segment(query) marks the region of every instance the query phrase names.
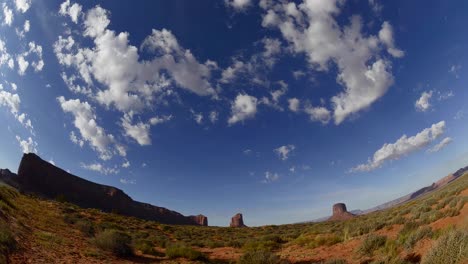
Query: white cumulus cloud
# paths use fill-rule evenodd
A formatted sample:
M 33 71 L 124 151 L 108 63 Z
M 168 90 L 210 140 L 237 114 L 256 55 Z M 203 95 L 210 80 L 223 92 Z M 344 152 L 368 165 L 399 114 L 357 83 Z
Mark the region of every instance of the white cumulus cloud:
M 433 94 L 433 91 L 426 91 L 422 93 L 419 99 L 415 102 L 415 106 L 417 110 L 424 112 L 425 112 L 431 108 L 430 100 Z
M 228 124 L 230 125 L 234 124 L 238 122 L 242 122 L 245 120 L 250 119 L 254 117 L 257 111 L 257 107 L 258 99 L 252 96 L 245 94 L 238 94 L 235 100 L 231 106 L 231 116 L 228 120 Z
M 278 156 L 283 161 L 288 159 L 290 154 L 294 151 L 296 147 L 294 145 L 290 144 L 288 145 L 284 145 L 277 148 L 273 150 Z
M 430 127 L 423 130 L 417 134 L 411 137 L 404 135 L 395 142 L 393 143 L 386 143 L 378 150 L 374 153 L 373 157 L 369 159 L 367 163 L 359 165 L 351 169 L 351 172 L 364 171 L 371 171 L 381 167 L 386 161 L 396 160 L 407 154 L 411 153 L 424 147 L 441 136 L 444 132 L 445 128 L 445 121 L 441 121 L 434 124 Z
M 289 44 L 289 48 L 292 52 L 305 55 L 312 69 L 319 72 L 327 72 L 333 62 L 338 69 L 337 82 L 344 87 L 344 91 L 332 97 L 330 101 L 333 108 L 333 116 L 336 124 L 340 124 L 349 116 L 367 108 L 386 93 L 388 89 L 393 83 L 393 77 L 391 73 L 391 62 L 382 56 L 380 52 L 384 46 L 392 56 L 399 57 L 403 56 L 403 52 L 395 47 L 392 28 L 388 22 L 383 23 L 381 33 L 382 37 L 370 34 L 363 33 L 363 23 L 360 16 L 351 16 L 349 25 L 341 27 L 335 18 L 340 12 L 344 1 L 332 0 L 328 1 L 304 1 L 298 5 L 293 2 L 287 4 L 268 1 L 262 1 L 260 6 L 266 11 L 261 24 L 265 27 L 279 29 L 283 37 Z
M 452 138 L 448 137 L 445 138 L 428 150 L 428 152 L 432 153 L 437 152 L 444 148 L 453 141 Z

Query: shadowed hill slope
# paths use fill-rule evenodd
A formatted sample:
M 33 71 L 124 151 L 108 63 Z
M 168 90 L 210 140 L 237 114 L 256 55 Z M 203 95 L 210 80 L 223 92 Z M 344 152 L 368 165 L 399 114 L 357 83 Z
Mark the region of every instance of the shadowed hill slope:
M 207 219 L 204 215 L 194 216 L 185 216 L 177 212 L 145 203 L 135 201 L 121 190 L 115 187 L 98 184 L 81 178 L 71 174 L 43 160 L 35 154 L 30 153 L 23 156 L 18 171 L 17 181 L 21 190 L 28 193 L 33 193 L 53 199 L 59 198 L 86 208 L 96 208 L 108 212 L 114 212 L 125 215 L 132 216 L 144 219 L 157 221 L 161 223 L 171 224 L 194 225 L 207 225 Z

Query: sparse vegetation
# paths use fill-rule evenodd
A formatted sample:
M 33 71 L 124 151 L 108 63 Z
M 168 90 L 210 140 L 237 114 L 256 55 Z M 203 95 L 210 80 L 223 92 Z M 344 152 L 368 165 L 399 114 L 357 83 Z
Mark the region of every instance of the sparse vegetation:
M 189 247 L 181 244 L 170 245 L 166 250 L 166 255 L 171 259 L 182 258 L 186 258 L 190 260 L 204 260 L 205 256 L 200 252 Z
M 281 264 L 285 264 L 289 262 L 283 261 L 282 262 L 280 258 L 279 257 L 272 253 L 268 251 L 250 251 L 241 256 L 238 262 L 236 263 L 241 264 Z
M 437 241 L 435 245 L 423 259 L 422 264 L 452 264 L 465 263 L 468 259 L 468 231 L 464 230 L 462 231 L 451 231 L 444 235 L 440 237 Z
M 372 234 L 367 236 L 361 245 L 358 249 L 358 252 L 363 255 L 372 255 L 374 251 L 380 248 L 385 245 L 387 238 L 386 236 L 376 235 Z
M 96 235 L 94 242 L 100 249 L 111 252 L 117 256 L 128 256 L 132 255 L 133 251 L 131 245 L 131 238 L 128 234 L 115 230 L 106 230 Z
M 35 247 L 45 251 L 59 251 L 58 256 L 69 255 L 68 249 L 75 247 L 75 240 L 79 241 L 81 256 L 96 261 L 109 260 L 114 263 L 120 258 L 134 253 L 159 260 L 182 261 L 177 259 L 182 258 L 188 261 L 210 261 L 211 252 L 203 253 L 198 248 L 238 252 L 242 257 L 232 257 L 231 262 L 248 263 L 286 263 L 279 258 L 301 257 L 306 261 L 316 261 L 319 257 L 314 254 L 328 250 L 342 249 L 347 244 L 354 244 L 345 260 L 322 260 L 321 264 L 341 264 L 347 261 L 372 259 L 373 263 L 403 264 L 416 261 L 417 257 L 409 254 L 415 250 L 420 240 L 430 240 L 424 243 L 432 243 L 439 239 L 437 246 L 424 258 L 425 263 L 446 263 L 434 260 L 449 254 L 448 244 L 460 246 L 461 240 L 458 234 L 451 239 L 446 238 L 448 233 L 459 232 L 454 228 L 429 228 L 429 224 L 442 221 L 447 217 L 459 215 L 468 199 L 466 196 L 457 196 L 468 187 L 468 176 L 465 176 L 440 190 L 407 203 L 388 209 L 364 215 L 345 221 L 262 226 L 238 229 L 234 228 L 167 225 L 111 213 L 104 213 L 95 209 L 83 209 L 69 203 L 46 200 L 33 196 L 21 194 L 11 187 L 0 185 L 0 243 L 1 247 L 0 262 L 7 259 L 6 254 L 23 254 L 21 240 L 27 238 Z M 396 232 L 396 238 L 391 237 L 387 232 Z M 271 262 L 255 262 L 266 260 Z M 74 237 L 69 239 L 69 233 Z M 430 257 L 433 261 L 425 260 Z M 11 228 L 14 222 L 15 228 Z

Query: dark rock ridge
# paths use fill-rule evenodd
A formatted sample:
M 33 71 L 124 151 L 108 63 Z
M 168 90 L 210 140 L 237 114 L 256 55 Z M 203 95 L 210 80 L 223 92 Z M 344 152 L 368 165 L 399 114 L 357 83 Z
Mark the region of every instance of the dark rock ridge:
M 2 181 L 16 188 L 18 188 L 17 175 L 9 170 L 10 169 L 0 169 L 0 181 Z
M 177 212 L 145 203 L 135 201 L 121 190 L 115 187 L 98 184 L 73 175 L 43 160 L 35 154 L 30 153 L 23 156 L 18 171 L 18 181 L 20 189 L 24 192 L 37 194 L 54 199 L 59 197 L 67 201 L 86 208 L 96 208 L 108 212 L 112 212 L 144 219 L 156 221 L 167 224 L 194 225 L 207 225 L 207 219 L 204 215 L 192 216 L 185 216 Z
M 243 219 L 243 215 L 240 213 L 238 213 L 232 217 L 231 220 L 230 227 L 248 227 L 244 224 Z
M 337 221 L 350 219 L 354 217 L 355 217 L 355 215 L 347 211 L 346 205 L 343 203 L 337 203 L 333 205 L 333 215 L 327 220 L 333 221 Z

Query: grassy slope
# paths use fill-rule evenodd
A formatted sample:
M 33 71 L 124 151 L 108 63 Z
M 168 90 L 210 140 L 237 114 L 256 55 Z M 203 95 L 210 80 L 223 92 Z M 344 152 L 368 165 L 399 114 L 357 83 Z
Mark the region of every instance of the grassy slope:
M 364 215 L 348 221 L 315 223 L 244 228 L 206 227 L 163 225 L 155 222 L 106 213 L 91 209 L 82 209 L 68 203 L 46 200 L 20 194 L 10 187 L 0 185 L 0 256 L 0 264 L 8 259 L 15 263 L 21 263 L 29 261 L 36 263 L 133 263 L 168 262 L 181 256 L 203 262 L 236 261 L 243 253 L 255 251 L 273 252 L 283 259 L 293 262 L 315 262 L 337 259 L 345 261 L 340 263 L 359 263 L 367 261 L 381 261 L 376 263 L 401 263 L 405 259 L 416 262 L 427 254 L 438 238 L 453 229 L 468 229 L 468 173 L 454 182 L 432 193 L 418 199 L 393 208 Z M 123 246 L 130 246 L 135 252 L 134 256 L 119 255 Z

